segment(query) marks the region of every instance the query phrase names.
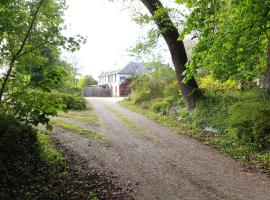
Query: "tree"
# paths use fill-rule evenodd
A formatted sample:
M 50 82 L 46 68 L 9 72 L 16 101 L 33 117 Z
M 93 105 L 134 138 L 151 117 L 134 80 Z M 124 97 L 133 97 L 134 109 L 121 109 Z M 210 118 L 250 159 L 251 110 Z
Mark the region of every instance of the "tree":
M 14 121 L 30 123 L 36 125 L 40 123 L 48 125 L 49 120 L 49 116 L 56 115 L 57 109 L 62 105 L 48 97 L 52 89 L 60 85 L 66 73 L 60 66 L 60 47 L 73 51 L 77 50 L 84 39 L 78 35 L 78 38 L 67 38 L 62 35 L 63 25 L 64 20 L 62 18 L 65 7 L 64 1 L 60 0 L 36 0 L 30 1 L 26 0 L 14 1 L 10 0 L 0 1 L 0 70 L 4 72 L 0 76 L 0 114 L 7 116 L 10 126 Z M 0 130 L 0 139 L 8 125 Z
M 85 76 L 79 80 L 79 86 L 80 88 L 89 87 L 97 84 L 97 82 L 91 75 L 87 75 Z
M 185 66 L 187 62 L 187 55 L 185 49 L 184 44 L 182 40 L 178 40 L 180 35 L 177 29 L 171 20 L 169 16 L 167 11 L 159 0 L 140 0 L 147 8 L 153 17 L 154 20 L 166 42 L 169 48 L 172 59 L 174 66 L 177 79 L 180 88 L 185 104 L 188 109 L 193 109 L 196 105 L 197 101 L 202 98 L 202 94 L 194 77 L 189 77 L 189 79 L 184 82 L 184 75 L 186 68 Z
M 184 4 L 192 10 L 185 24 L 185 28 L 181 36 L 181 38 L 189 34 L 194 34 L 194 37 L 198 37 L 198 43 L 193 50 L 193 56 L 188 65 L 188 73 L 193 77 L 196 73 L 198 68 L 206 68 L 210 69 L 212 76 L 223 81 L 230 79 L 236 80 L 243 84 L 250 83 L 255 77 L 259 78 L 264 76 L 264 85 L 266 94 L 270 94 L 270 76 L 269 51 L 269 37 L 270 33 L 269 20 L 270 2 L 263 0 L 241 1 L 228 0 L 224 1 L 216 0 L 207 0 L 203 1 L 195 0 L 178 0 L 178 3 Z

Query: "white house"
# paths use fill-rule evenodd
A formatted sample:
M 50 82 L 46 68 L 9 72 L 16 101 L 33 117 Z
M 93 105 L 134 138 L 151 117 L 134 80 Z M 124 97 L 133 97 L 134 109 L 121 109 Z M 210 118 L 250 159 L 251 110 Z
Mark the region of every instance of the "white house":
M 98 80 L 98 85 L 101 87 L 106 88 L 110 88 L 113 96 L 119 97 L 120 96 L 125 96 L 125 94 L 123 94 L 124 84 L 127 78 L 131 77 L 135 75 L 141 74 L 146 72 L 146 68 L 144 67 L 142 63 L 134 62 L 130 62 L 123 68 L 118 70 L 107 72 L 103 72 L 99 75 Z

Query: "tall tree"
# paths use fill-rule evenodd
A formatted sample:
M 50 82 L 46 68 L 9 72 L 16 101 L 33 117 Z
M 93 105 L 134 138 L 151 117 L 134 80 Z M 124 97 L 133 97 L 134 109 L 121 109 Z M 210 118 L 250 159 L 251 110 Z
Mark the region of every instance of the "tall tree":
M 180 36 L 178 30 L 171 20 L 167 11 L 159 0 L 140 0 L 147 8 L 153 17 L 154 20 L 166 42 L 169 48 L 176 74 L 177 79 L 184 101 L 187 108 L 191 109 L 195 108 L 197 101 L 203 96 L 194 77 L 190 77 L 187 81 L 184 82 L 184 75 L 186 68 L 185 66 L 187 62 L 187 55 L 185 49 L 184 44 L 182 40 L 178 40 Z
M 89 87 L 97 84 L 98 82 L 90 75 L 86 75 L 80 79 L 79 82 L 79 86 L 80 88 Z
M 35 125 L 41 123 L 49 126 L 49 116 L 54 116 L 61 105 L 54 99 L 49 99 L 49 94 L 51 90 L 59 86 L 66 73 L 60 65 L 60 59 L 61 47 L 74 52 L 78 49 L 83 41 L 83 37 L 73 38 L 67 38 L 62 35 L 62 31 L 64 27 L 63 13 L 66 7 L 65 0 L 21 0 L 17 1 L 11 0 L 0 1 L 0 101 L 0 114 L 8 118 L 9 124 L 0 124 L 0 139 L 9 125 L 13 125 L 13 121 L 31 123 Z
M 264 79 L 265 94 L 270 94 L 270 77 L 269 56 L 267 62 L 267 55 L 269 55 L 269 49 L 270 29 L 269 22 L 270 12 L 270 1 L 260 0 L 245 0 L 241 1 L 229 0 L 224 1 L 216 0 L 177 0 L 179 3 L 184 4 L 192 10 L 187 19 L 182 36 L 189 34 L 194 34 L 194 37 L 198 37 L 198 43 L 193 50 L 192 58 L 188 64 L 188 73 L 192 74 L 196 73 L 198 68 L 209 68 L 213 77 L 224 81 L 230 79 L 238 80 L 241 84 L 248 84 L 252 82 L 254 78 L 259 78 Z

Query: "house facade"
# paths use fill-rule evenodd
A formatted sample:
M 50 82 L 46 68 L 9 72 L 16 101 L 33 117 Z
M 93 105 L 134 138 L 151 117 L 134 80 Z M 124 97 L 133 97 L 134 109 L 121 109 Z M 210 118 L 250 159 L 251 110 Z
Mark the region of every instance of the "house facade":
M 144 67 L 142 63 L 134 62 L 130 62 L 123 68 L 118 70 L 107 72 L 103 72 L 99 75 L 98 79 L 98 83 L 99 87 L 105 88 L 109 88 L 111 91 L 111 96 L 116 97 L 122 96 L 126 96 L 127 95 L 130 82 L 128 79 L 136 75 L 138 75 L 146 72 L 146 68 Z

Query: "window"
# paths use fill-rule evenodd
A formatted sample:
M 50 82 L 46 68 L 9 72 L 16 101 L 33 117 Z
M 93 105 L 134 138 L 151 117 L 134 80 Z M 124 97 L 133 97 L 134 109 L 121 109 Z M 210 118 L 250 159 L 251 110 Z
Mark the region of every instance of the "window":
M 125 77 L 123 76 L 124 77 L 120 77 L 120 82 L 121 82 L 125 81 Z

